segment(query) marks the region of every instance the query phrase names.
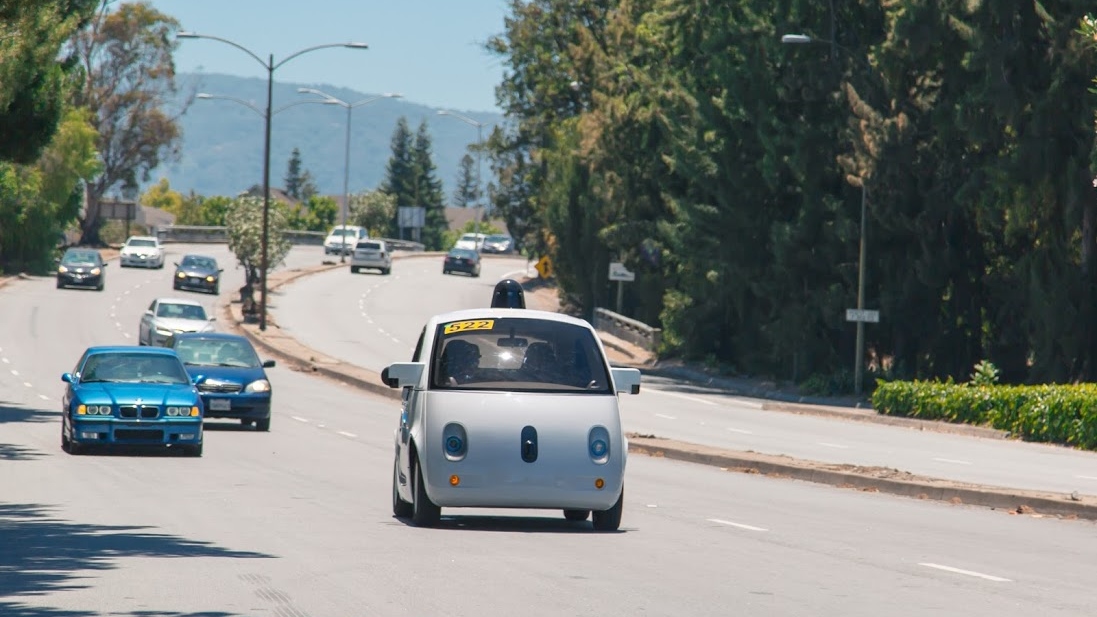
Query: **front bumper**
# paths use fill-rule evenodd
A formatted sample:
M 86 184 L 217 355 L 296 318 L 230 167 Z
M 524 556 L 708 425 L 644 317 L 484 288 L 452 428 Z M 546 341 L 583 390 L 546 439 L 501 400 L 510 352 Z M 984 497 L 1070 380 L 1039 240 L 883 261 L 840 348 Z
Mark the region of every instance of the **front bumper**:
M 342 254 L 347 255 L 352 254 L 351 245 L 340 245 L 337 244 L 333 245 L 324 245 L 325 254 Z
M 124 254 L 119 257 L 121 265 L 127 267 L 156 267 L 160 265 L 160 261 L 156 256 L 148 255 L 128 255 Z
M 83 287 L 96 288 L 102 283 L 102 275 L 67 273 L 62 274 L 60 272 L 57 276 L 57 282 L 59 286 L 68 287 Z
M 202 291 L 212 293 L 218 289 L 219 279 L 215 279 L 212 283 L 204 278 L 196 277 L 187 277 L 183 278 L 175 277 L 173 285 L 174 289 L 179 290 L 187 290 Z
M 206 418 L 221 418 L 258 420 L 270 418 L 271 412 L 271 393 L 229 393 L 199 392 L 203 402 Z
M 83 445 L 121 446 L 132 445 L 136 446 L 183 445 L 200 445 L 203 441 L 202 418 L 188 418 L 173 420 L 148 420 L 139 422 L 114 418 L 105 418 L 89 419 L 76 417 L 69 420 L 70 432 L 69 437 L 72 442 Z

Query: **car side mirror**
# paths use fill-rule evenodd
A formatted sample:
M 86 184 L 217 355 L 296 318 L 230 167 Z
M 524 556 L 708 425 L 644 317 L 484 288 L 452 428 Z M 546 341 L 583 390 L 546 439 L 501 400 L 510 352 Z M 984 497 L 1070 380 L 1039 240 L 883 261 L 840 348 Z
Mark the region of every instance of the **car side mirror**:
M 625 392 L 634 395 L 640 393 L 641 374 L 639 370 L 634 368 L 611 368 L 612 375 L 615 386 L 617 392 Z
M 143 315 L 152 316 L 153 314 L 152 310 L 146 310 Z
M 381 377 L 382 382 L 392 388 L 414 387 L 418 384 L 425 368 L 425 364 L 420 362 L 403 362 L 401 363 L 393 363 L 382 370 Z
M 216 317 L 214 316 L 212 316 L 208 318 L 209 323 L 210 322 L 214 322 L 216 321 Z
M 276 364 L 275 360 L 267 360 L 262 363 L 262 367 L 265 368 L 272 368 L 276 366 Z
M 68 383 L 72 383 L 73 381 L 73 375 L 70 373 L 66 372 L 61 375 L 61 380 L 64 382 Z

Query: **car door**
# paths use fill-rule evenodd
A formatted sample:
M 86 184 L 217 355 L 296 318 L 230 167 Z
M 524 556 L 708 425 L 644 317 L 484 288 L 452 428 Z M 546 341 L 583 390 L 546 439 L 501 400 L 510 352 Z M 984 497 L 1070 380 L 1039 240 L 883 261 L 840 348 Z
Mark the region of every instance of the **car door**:
M 417 388 L 405 387 L 401 394 L 401 413 L 396 446 L 399 470 L 400 475 L 406 479 L 410 477 L 411 467 L 409 442 L 411 433 L 411 424 L 418 415 L 416 407 L 422 399 L 422 393 Z M 423 348 L 426 341 L 427 327 L 423 327 L 413 355 L 412 362 L 420 362 L 425 357 L 430 358 L 429 351 L 426 355 Z
M 141 318 L 139 330 L 139 343 L 142 343 L 146 341 L 151 345 L 151 334 L 153 315 L 155 315 L 158 301 L 154 299 L 146 311 Z

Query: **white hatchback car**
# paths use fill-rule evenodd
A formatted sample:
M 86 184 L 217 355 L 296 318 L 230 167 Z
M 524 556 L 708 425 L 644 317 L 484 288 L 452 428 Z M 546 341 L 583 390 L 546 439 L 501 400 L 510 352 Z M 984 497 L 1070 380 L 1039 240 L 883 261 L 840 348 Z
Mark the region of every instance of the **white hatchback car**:
M 385 275 L 390 274 L 392 267 L 392 254 L 385 241 L 377 239 L 359 240 L 351 257 L 350 271 L 355 274 L 364 269 L 376 269 Z
M 165 263 L 165 249 L 156 236 L 132 236 L 127 239 L 120 252 L 120 266 L 125 267 L 163 268 Z
M 620 417 L 618 392 L 639 393 L 641 373 L 635 368 L 611 368 L 596 332 L 587 322 L 562 314 L 517 308 L 491 308 L 458 311 L 434 316 L 422 331 L 412 362 L 393 363 L 384 369 L 381 379 L 392 388 L 403 388 L 401 417 L 395 433 L 395 457 L 393 475 L 393 511 L 397 517 L 409 517 L 417 527 L 437 524 L 443 507 L 561 509 L 566 519 L 579 522 L 591 517 L 595 531 L 618 530 L 622 517 L 627 444 Z

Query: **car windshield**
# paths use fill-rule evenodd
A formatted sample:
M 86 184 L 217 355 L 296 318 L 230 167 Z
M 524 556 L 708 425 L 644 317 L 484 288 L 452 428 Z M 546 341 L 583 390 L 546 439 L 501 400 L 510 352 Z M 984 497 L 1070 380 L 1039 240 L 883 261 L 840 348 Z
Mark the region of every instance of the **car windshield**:
M 336 236 L 357 236 L 357 231 L 353 229 L 335 229 L 331 235 Z
M 149 239 L 131 239 L 125 244 L 129 247 L 155 247 L 157 243 L 153 240 Z
M 592 332 L 582 326 L 551 320 L 523 318 L 465 320 L 441 324 L 436 333 L 430 375 L 431 389 L 490 390 L 587 393 L 606 394 L 612 392 L 604 358 Z
M 195 320 L 206 320 L 207 318 L 205 310 L 202 306 L 189 304 L 161 302 L 157 307 L 156 316 L 158 317 Z
M 510 240 L 510 237 L 505 235 L 489 235 L 485 240 L 485 242 L 492 243 L 502 242 L 506 242 Z
M 174 348 L 182 361 L 189 366 L 210 366 L 256 368 L 262 365 L 253 347 L 246 340 L 201 338 L 184 338 L 177 341 Z
M 90 251 L 68 251 L 63 257 L 61 263 L 64 264 L 93 264 L 97 262 L 97 253 Z
M 80 382 L 85 383 L 103 382 L 112 383 L 144 383 L 185 384 L 190 382 L 182 364 L 176 356 L 165 354 L 107 352 L 89 355 L 80 370 Z
M 207 270 L 214 270 L 217 268 L 215 260 L 209 257 L 193 256 L 186 256 L 182 261 L 180 265 L 185 268 L 193 268 Z

